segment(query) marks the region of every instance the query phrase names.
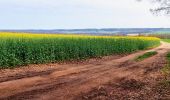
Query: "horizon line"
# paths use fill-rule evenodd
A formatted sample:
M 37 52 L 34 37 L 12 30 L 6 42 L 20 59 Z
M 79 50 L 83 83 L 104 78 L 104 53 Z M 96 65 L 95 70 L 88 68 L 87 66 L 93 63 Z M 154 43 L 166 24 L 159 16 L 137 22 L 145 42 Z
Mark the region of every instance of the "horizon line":
M 133 28 L 125 28 L 121 27 L 123 28 L 58 28 L 54 29 L 56 28 L 50 29 L 46 28 L 48 29 L 43 28 L 45 29 L 41 28 L 43 29 L 39 28 L 35 29 L 27 28 L 29 29 L 0 29 L 1 30 L 80 30 L 93 29 L 98 29 L 96 30 L 105 29 L 170 29 L 170 26 L 169 28 L 161 27 L 151 27 L 147 28 L 145 27 L 137 28 L 131 27 Z

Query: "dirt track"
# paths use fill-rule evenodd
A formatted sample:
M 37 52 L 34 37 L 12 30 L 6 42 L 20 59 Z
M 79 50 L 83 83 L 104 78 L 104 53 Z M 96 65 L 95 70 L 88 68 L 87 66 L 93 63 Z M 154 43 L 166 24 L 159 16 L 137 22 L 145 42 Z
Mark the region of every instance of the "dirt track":
M 110 82 L 115 83 L 120 83 L 122 79 L 129 79 L 142 80 L 146 78 L 153 78 L 158 76 L 161 74 L 157 72 L 159 72 L 160 68 L 164 66 L 166 62 L 165 58 L 165 54 L 170 50 L 170 44 L 162 42 L 162 44 L 159 48 L 152 49 L 158 52 L 158 54 L 145 60 L 140 62 L 136 62 L 133 60 L 136 56 L 141 55 L 148 51 L 142 51 L 122 57 L 123 56 L 113 56 L 107 57 L 100 59 L 92 59 L 88 61 L 81 63 L 57 64 L 37 65 L 31 65 L 27 67 L 13 69 L 1 70 L 0 73 L 0 100 L 23 100 L 27 99 L 34 100 L 70 100 L 74 99 L 79 100 L 85 95 L 89 95 L 90 91 L 97 87 L 99 87 L 104 84 L 106 84 Z

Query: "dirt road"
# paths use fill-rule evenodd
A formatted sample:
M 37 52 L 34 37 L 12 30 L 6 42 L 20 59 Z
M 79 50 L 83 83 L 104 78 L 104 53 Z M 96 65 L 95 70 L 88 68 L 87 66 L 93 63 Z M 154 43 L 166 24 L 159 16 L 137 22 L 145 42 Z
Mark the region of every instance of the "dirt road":
M 160 68 L 164 66 L 166 63 L 165 57 L 166 53 L 170 50 L 170 44 L 163 42 L 161 46 L 151 50 L 158 51 L 158 54 L 145 60 L 140 62 L 136 62 L 133 60 L 136 56 L 141 55 L 150 50 L 142 51 L 132 54 L 125 56 L 113 56 L 105 57 L 101 59 L 91 59 L 91 60 L 78 63 L 57 64 L 31 65 L 27 67 L 12 69 L 0 70 L 0 100 L 28 100 L 26 99 L 35 100 L 73 100 L 88 99 L 89 94 L 94 88 L 99 87 L 104 84 L 110 83 L 120 83 L 122 79 L 129 79 L 142 80 L 148 78 L 153 78 L 159 76 L 159 72 Z M 87 95 L 87 98 L 82 98 L 85 96 Z

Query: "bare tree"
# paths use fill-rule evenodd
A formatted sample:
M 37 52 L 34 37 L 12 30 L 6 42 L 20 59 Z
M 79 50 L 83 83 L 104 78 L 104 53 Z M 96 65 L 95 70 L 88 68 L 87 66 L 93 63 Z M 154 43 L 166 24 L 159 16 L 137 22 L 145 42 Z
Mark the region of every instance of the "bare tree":
M 170 0 L 148 0 L 151 1 L 151 2 L 156 4 L 158 5 L 154 8 L 149 9 L 152 10 L 150 11 L 157 14 L 158 13 L 163 13 L 167 15 L 170 15 Z M 139 1 L 143 1 L 141 0 L 136 0 Z

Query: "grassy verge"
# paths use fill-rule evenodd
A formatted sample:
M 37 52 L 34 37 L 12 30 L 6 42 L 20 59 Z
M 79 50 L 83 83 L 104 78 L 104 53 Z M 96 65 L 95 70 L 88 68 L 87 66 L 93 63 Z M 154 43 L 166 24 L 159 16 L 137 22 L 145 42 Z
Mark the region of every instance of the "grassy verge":
M 170 39 L 161 39 L 162 41 L 170 43 Z
M 135 57 L 135 61 L 141 61 L 152 56 L 156 55 L 158 53 L 155 51 L 152 51 L 148 52 L 142 55 L 137 57 L 136 59 Z
M 163 70 L 161 70 L 164 76 L 164 78 L 160 83 L 159 85 L 163 86 L 161 87 L 164 88 L 168 89 L 169 92 L 170 84 L 170 52 L 169 52 L 166 57 L 167 61 L 167 64 L 161 69 Z
M 166 57 L 168 62 L 166 66 L 162 69 L 162 71 L 166 76 L 170 74 L 170 53 L 168 53 Z

